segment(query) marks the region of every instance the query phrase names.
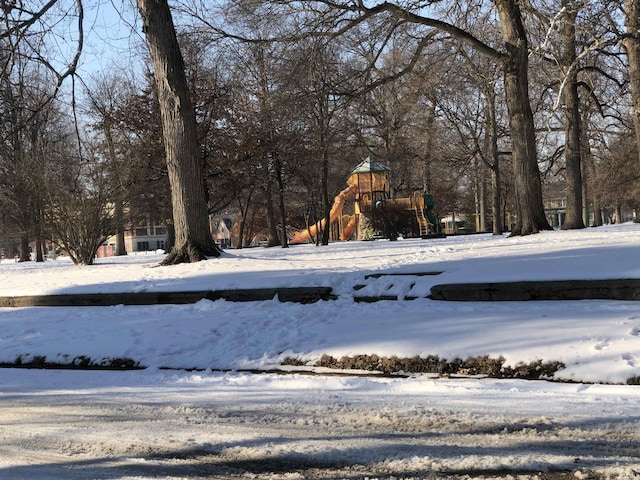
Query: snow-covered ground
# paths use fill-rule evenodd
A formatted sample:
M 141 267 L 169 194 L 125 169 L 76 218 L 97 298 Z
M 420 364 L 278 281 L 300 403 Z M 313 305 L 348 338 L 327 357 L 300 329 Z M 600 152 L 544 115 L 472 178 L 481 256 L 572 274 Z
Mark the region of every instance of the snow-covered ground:
M 149 368 L 123 373 L 0 369 L 0 479 L 54 478 L 391 478 L 424 478 L 442 471 L 468 478 L 549 470 L 571 471 L 572 478 L 591 478 L 593 470 L 611 478 L 631 478 L 640 472 L 640 387 L 623 384 L 630 378 L 640 376 L 640 304 L 620 301 L 446 302 L 424 299 L 434 284 L 533 280 L 640 278 L 640 225 L 626 224 L 569 232 L 555 231 L 519 238 L 478 235 L 439 239 L 336 243 L 324 248 L 305 244 L 287 249 L 227 250 L 222 258 L 190 265 L 155 267 L 162 256 L 151 254 L 99 260 L 94 267 L 75 267 L 64 257 L 44 264 L 0 262 L 0 296 L 107 292 L 178 291 L 264 287 L 331 286 L 339 299 L 307 305 L 271 301 L 244 303 L 201 301 L 195 304 L 175 306 L 54 307 L 0 309 L 0 363 L 42 356 L 53 362 L 83 356 L 95 359 L 130 358 Z M 579 383 L 460 378 L 448 379 L 418 375 L 406 378 L 256 375 L 213 370 L 270 369 L 291 356 L 312 364 L 325 354 L 336 357 L 369 354 L 404 357 L 436 355 L 449 359 L 486 355 L 505 358 L 509 366 L 539 360 L 565 363 L 555 377 Z M 364 285 L 356 294 L 420 297 L 414 300 L 355 303 L 353 286 Z M 197 373 L 165 370 L 160 367 L 206 369 Z M 365 278 L 372 273 L 397 274 Z

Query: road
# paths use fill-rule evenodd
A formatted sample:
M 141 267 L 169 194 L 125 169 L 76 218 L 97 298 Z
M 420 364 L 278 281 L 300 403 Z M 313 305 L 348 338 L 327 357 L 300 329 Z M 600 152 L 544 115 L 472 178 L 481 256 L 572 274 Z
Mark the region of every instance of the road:
M 539 479 L 620 478 L 640 478 L 640 393 L 637 387 L 466 379 L 389 379 L 320 376 L 150 372 L 91 372 L 0 369 L 0 479 L 189 479 L 193 478 L 312 479 L 343 478 L 347 479 L 498 478 Z

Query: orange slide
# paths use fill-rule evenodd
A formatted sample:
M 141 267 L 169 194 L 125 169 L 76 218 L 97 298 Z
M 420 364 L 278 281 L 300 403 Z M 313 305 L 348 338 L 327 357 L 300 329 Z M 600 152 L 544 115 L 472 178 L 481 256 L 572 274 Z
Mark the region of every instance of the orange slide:
M 347 199 L 354 194 L 357 189 L 357 185 L 350 185 L 342 191 L 334 198 L 334 202 L 330 211 L 330 224 L 336 221 L 342 214 L 342 210 Z M 325 219 L 322 220 L 313 225 L 308 229 L 296 233 L 290 241 L 289 244 L 296 244 L 303 243 L 316 234 L 320 230 L 324 229 Z
M 354 215 L 350 217 L 350 218 L 347 224 L 344 229 L 340 234 L 340 240 L 344 241 L 350 239 L 357 226 L 358 222 L 358 215 Z

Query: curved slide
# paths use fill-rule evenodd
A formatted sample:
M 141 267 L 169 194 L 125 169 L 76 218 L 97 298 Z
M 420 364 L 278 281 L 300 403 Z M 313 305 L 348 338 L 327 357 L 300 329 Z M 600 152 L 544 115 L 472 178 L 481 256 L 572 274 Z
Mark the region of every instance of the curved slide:
M 329 216 L 330 224 L 336 221 L 342 214 L 345 202 L 354 194 L 357 189 L 357 185 L 350 185 L 339 193 L 335 198 Z M 289 244 L 297 244 L 306 242 L 311 236 L 315 236 L 317 232 L 323 230 L 325 223 L 324 217 L 321 221 L 317 222 L 308 229 L 296 233 L 290 241 Z

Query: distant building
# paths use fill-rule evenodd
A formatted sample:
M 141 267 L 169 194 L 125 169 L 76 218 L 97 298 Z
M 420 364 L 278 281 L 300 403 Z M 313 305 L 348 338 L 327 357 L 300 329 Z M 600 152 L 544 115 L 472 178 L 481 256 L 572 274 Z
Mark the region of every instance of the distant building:
M 138 224 L 137 226 L 131 227 L 125 231 L 125 248 L 128 253 L 139 252 L 147 252 L 160 250 L 164 250 L 167 236 L 167 228 L 162 224 L 159 225 L 150 220 Z M 98 250 L 97 254 L 98 258 L 111 256 L 116 252 L 116 236 L 110 236 Z

